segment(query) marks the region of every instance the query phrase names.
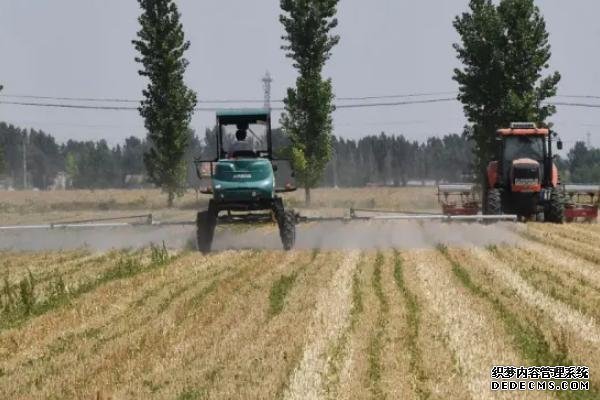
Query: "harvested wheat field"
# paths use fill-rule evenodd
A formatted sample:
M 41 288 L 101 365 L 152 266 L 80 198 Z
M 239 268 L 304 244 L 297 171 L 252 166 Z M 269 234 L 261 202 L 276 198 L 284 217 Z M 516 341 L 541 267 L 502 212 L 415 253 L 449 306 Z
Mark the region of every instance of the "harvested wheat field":
M 388 246 L 355 249 L 282 251 L 263 249 L 222 250 L 206 256 L 190 251 L 153 247 L 141 250 L 36 252 L 1 252 L 0 399 L 478 399 L 507 398 L 548 399 L 600 399 L 600 269 L 600 229 L 587 225 L 556 226 L 531 224 L 513 231 L 512 243 L 474 246 L 467 241 L 447 244 L 426 225 L 417 225 L 418 235 L 432 239 L 428 245 L 395 248 Z M 590 368 L 590 389 L 581 391 L 555 391 L 499 392 L 490 390 L 490 370 L 493 365 L 536 366 L 583 365 Z
M 2 225 L 73 221 L 105 217 L 109 212 L 112 217 L 128 216 L 152 213 L 157 220 L 166 221 L 193 219 L 194 211 L 207 207 L 209 197 L 190 190 L 181 197 L 175 199 L 174 207 L 166 208 L 166 196 L 157 189 L 138 189 L 132 190 L 104 189 L 100 190 L 31 191 L 2 192 L 0 200 L 0 219 Z M 403 210 L 435 212 L 439 210 L 434 187 L 412 187 L 396 188 L 374 187 L 367 190 L 363 188 L 342 188 L 338 189 L 320 188 L 312 190 L 312 206 L 307 210 L 304 204 L 303 193 L 297 192 L 286 193 L 284 197 L 288 206 L 310 212 L 316 210 L 323 213 L 325 208 L 336 214 L 351 207 L 360 208 L 373 208 Z

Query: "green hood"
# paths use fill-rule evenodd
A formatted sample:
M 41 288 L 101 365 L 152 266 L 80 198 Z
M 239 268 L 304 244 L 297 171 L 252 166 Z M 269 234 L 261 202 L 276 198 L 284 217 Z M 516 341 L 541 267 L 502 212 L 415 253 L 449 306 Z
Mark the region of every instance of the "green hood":
M 274 194 L 274 176 L 272 166 L 270 161 L 266 159 L 248 158 L 250 159 L 221 160 L 216 165 L 213 178 L 213 189 L 216 198 L 220 200 L 240 200 L 255 191 L 255 197 L 260 198 L 271 198 Z
M 237 160 L 225 161 L 222 160 L 217 163 L 215 170 L 214 179 L 221 181 L 232 182 L 252 182 L 267 179 L 273 176 L 273 172 L 271 164 L 268 160 L 264 159 L 235 159 Z

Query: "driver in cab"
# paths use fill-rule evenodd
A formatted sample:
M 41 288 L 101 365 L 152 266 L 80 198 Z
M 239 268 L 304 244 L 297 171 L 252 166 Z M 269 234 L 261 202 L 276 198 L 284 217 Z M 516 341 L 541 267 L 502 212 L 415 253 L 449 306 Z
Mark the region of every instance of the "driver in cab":
M 228 158 L 236 158 L 236 153 L 241 152 L 249 152 L 253 151 L 252 145 L 247 139 L 247 134 L 248 124 L 238 124 L 236 134 L 235 133 L 236 140 L 230 147 L 228 153 Z

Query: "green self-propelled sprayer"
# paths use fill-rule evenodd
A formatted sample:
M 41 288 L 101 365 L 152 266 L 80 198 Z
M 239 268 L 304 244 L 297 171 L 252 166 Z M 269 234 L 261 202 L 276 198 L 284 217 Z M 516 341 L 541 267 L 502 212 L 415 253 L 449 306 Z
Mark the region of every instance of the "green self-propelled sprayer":
M 202 193 L 213 195 L 206 210 L 197 213 L 197 248 L 202 252 L 210 252 L 216 224 L 276 222 L 284 249 L 289 250 L 294 246 L 296 216 L 293 210 L 286 210 L 279 193 L 292 191 L 296 189 L 291 179 L 279 186 L 274 173 L 285 160 L 276 160 L 273 155 L 270 112 L 266 109 L 236 109 L 217 112 L 216 157 L 212 159 L 195 159 L 196 165 L 200 177 L 210 175 L 210 185 Z

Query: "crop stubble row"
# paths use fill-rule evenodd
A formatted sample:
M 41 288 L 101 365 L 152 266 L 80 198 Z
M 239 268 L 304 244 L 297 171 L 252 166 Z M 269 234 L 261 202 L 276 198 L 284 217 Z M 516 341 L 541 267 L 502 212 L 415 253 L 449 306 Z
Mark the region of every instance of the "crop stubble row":
M 493 364 L 532 365 L 538 362 L 567 361 L 591 367 L 594 389 L 588 396 L 598 395 L 594 371 L 600 370 L 598 312 L 600 269 L 595 261 L 600 255 L 592 243 L 600 231 L 577 225 L 563 229 L 531 224 L 520 247 L 462 248 L 441 248 L 437 250 L 341 252 L 306 252 L 228 251 L 204 257 L 197 254 L 183 254 L 166 265 L 100 285 L 93 290 L 16 327 L 0 331 L 0 398 L 81 398 L 101 391 L 117 398 L 376 398 L 504 398 L 489 389 L 489 369 Z M 59 268 L 67 282 L 85 276 L 86 254 L 32 256 L 31 263 L 21 254 L 12 256 L 11 268 L 18 269 L 36 262 L 65 262 Z M 278 314 L 269 313 L 269 292 L 282 276 L 295 275 Z M 95 274 L 109 268 L 121 254 L 114 253 L 93 267 Z M 530 398 L 548 398 L 547 393 L 529 393 Z M 72 268 L 82 259 L 81 268 Z

